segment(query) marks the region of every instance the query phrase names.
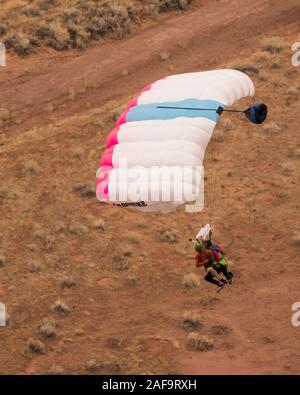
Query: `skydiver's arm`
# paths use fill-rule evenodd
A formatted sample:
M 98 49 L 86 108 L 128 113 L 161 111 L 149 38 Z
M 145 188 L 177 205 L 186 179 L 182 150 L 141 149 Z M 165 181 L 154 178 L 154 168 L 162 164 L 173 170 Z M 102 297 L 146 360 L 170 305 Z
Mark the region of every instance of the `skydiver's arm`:
M 198 254 L 195 256 L 196 266 L 197 267 L 201 267 L 205 265 L 207 262 L 208 264 L 207 259 L 203 260 L 202 260 Z

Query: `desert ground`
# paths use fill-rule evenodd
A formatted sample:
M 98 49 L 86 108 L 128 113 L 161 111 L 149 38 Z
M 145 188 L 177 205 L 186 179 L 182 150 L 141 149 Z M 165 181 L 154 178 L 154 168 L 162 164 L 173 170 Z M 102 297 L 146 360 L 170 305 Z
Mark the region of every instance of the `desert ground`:
M 68 41 L 62 32 L 35 36 L 36 24 L 57 24 L 61 13 L 80 7 L 79 1 L 12 1 L 0 2 L 0 40 L 9 43 L 6 67 L 0 67 L 0 173 L 0 301 L 6 304 L 8 315 L 7 327 L 0 327 L 0 374 L 300 374 L 300 328 L 291 325 L 292 304 L 300 300 L 300 262 L 299 183 L 300 67 L 293 66 L 291 45 L 300 40 L 299 22 L 300 5 L 298 0 L 213 0 L 170 2 L 170 9 L 157 8 L 158 1 L 129 2 L 136 12 L 121 9 L 122 23 L 105 34 L 86 29 L 87 16 L 81 17 L 75 41 Z M 268 103 L 269 118 L 259 127 L 236 115 L 223 114 L 205 156 L 205 207 L 201 213 L 186 213 L 182 208 L 170 214 L 144 214 L 99 203 L 95 196 L 95 180 L 98 161 L 104 149 L 105 140 L 115 121 L 135 92 L 149 83 L 170 74 L 224 68 L 240 69 L 250 75 L 256 86 L 255 101 Z M 207 221 L 212 224 L 215 238 L 225 249 L 235 275 L 235 282 L 218 294 L 213 286 L 203 280 L 203 269 L 195 269 L 193 245 L 188 241 Z M 235 104 L 243 109 L 245 102 Z

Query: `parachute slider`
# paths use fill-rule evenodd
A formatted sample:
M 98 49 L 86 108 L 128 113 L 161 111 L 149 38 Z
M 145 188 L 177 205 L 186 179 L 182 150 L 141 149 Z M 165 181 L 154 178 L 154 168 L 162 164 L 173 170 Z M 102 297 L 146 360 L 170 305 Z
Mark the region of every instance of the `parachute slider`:
M 268 109 L 266 104 L 260 103 L 256 104 L 254 104 L 249 107 L 245 110 L 230 109 L 226 109 L 220 106 L 216 109 L 210 108 L 200 108 L 188 107 L 166 106 L 157 106 L 157 108 L 164 109 L 177 109 L 188 110 L 209 111 L 213 111 L 220 115 L 224 112 L 244 113 L 245 115 L 252 123 L 259 124 L 263 123 L 267 116 Z

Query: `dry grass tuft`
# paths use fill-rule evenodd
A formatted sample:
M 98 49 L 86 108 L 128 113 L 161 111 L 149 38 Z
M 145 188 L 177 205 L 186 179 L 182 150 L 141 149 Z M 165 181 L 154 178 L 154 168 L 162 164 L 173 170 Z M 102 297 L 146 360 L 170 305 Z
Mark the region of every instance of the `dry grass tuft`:
M 75 183 L 73 187 L 73 191 L 77 193 L 80 197 L 87 198 L 95 198 L 96 196 L 95 187 L 88 184 L 82 183 Z
M 139 244 L 142 238 L 142 237 L 141 233 L 133 231 L 129 231 L 127 234 L 127 239 L 129 243 L 134 244 Z
M 0 254 L 0 268 L 3 268 L 4 267 L 6 263 L 6 259 L 5 259 L 4 255 Z
M 5 47 L 8 48 L 6 49 L 13 48 L 16 53 L 21 56 L 25 56 L 28 55 L 33 52 L 33 47 L 32 43 L 27 37 L 22 34 L 18 33 L 19 34 L 13 34 L 9 36 L 8 35 L 4 41 Z
M 33 262 L 29 262 L 27 266 L 29 271 L 29 272 L 34 273 L 36 273 L 40 271 L 41 270 L 41 266 L 38 262 L 32 261 Z
M 8 109 L 4 108 L 0 108 L 0 122 L 4 122 L 3 123 L 9 120 L 10 118 L 10 111 Z
M 85 368 L 88 372 L 93 373 L 94 373 L 99 369 L 99 365 L 97 361 L 95 360 L 91 360 L 86 363 Z
M 243 72 L 250 75 L 254 75 L 259 73 L 259 70 L 257 66 L 251 63 L 246 62 L 243 60 L 237 60 L 231 64 L 230 65 L 229 67 L 236 70 Z
M 45 345 L 41 341 L 36 339 L 30 338 L 27 343 L 26 350 L 26 351 L 34 353 L 41 354 L 45 353 Z
M 63 368 L 57 365 L 52 365 L 47 372 L 48 375 L 65 375 L 65 372 Z
M 197 287 L 201 286 L 200 285 L 200 280 L 198 275 L 194 273 L 190 273 L 185 275 L 184 274 L 183 281 L 182 280 L 184 287 L 189 289 Z
M 56 233 L 60 233 L 64 232 L 66 228 L 65 224 L 61 221 L 58 221 L 55 225 L 54 230 Z
M 88 233 L 89 230 L 88 227 L 82 224 L 76 223 L 78 224 L 73 224 L 69 226 L 69 232 L 74 235 L 78 236 L 82 236 Z
M 297 169 L 293 162 L 291 161 L 286 161 L 281 165 L 282 171 L 281 169 L 281 174 L 285 176 L 292 176 L 295 172 Z
M 67 277 L 63 279 L 61 283 L 62 288 L 74 288 L 76 287 L 76 283 L 72 277 Z
M 202 326 L 202 321 L 201 316 L 197 313 L 188 311 L 184 313 L 183 318 L 183 325 L 185 329 L 189 330 L 193 330 L 197 329 Z
M 70 309 L 63 301 L 59 300 L 54 303 L 54 304 L 51 308 L 52 311 L 59 313 L 63 315 L 66 315 L 70 313 Z
M 120 256 L 114 256 L 112 262 L 113 260 L 113 266 L 115 270 L 120 271 L 126 271 L 130 268 L 130 264 L 128 260 L 124 259 L 124 257 Z
M 294 244 L 299 247 L 300 247 L 300 232 L 295 232 L 295 234 L 294 234 L 292 239 Z
M 55 339 L 59 336 L 58 335 L 57 329 L 58 325 L 55 321 L 47 319 L 45 319 L 39 328 L 39 332 L 42 337 L 49 339 Z
M 262 43 L 262 51 L 269 52 L 273 54 L 275 54 L 281 52 L 286 46 L 286 45 L 282 40 L 280 37 L 272 37 L 268 38 L 265 38 Z
M 300 90 L 299 86 L 295 85 L 296 86 L 291 86 L 291 87 L 287 89 L 286 94 L 287 94 L 286 103 L 287 105 L 291 105 L 293 103 L 297 102 L 299 98 Z
M 163 231 L 160 235 L 160 239 L 162 242 L 166 242 L 172 244 L 176 243 L 178 240 L 178 238 L 176 232 L 172 229 L 168 229 L 170 230 Z
M 197 350 L 197 351 L 206 352 L 214 348 L 214 344 L 212 340 L 206 336 L 200 335 L 200 334 L 196 332 L 191 332 L 188 336 L 187 341 L 187 345 L 191 348 Z
M 30 160 L 26 162 L 22 165 L 21 174 L 23 176 L 34 175 L 40 172 L 40 168 L 37 162 L 33 160 Z
M 274 58 L 276 59 L 272 59 L 269 65 L 270 69 L 278 69 L 282 67 L 282 63 L 280 59 L 278 58 Z
M 104 231 L 105 229 L 105 222 L 104 220 L 100 218 L 100 219 L 95 220 L 93 223 L 93 228 L 97 230 Z
M 162 52 L 160 55 L 160 59 L 164 61 L 168 60 L 170 56 L 171 55 L 167 52 Z
M 217 324 L 219 325 L 214 325 L 212 328 L 212 333 L 216 335 L 223 335 L 228 334 L 232 332 L 232 330 L 231 328 L 227 326 L 222 324 Z
M 3 200 L 16 200 L 18 197 L 18 193 L 11 189 L 10 187 L 6 186 L 2 185 L 4 186 L 0 186 L 0 203 L 2 199 Z

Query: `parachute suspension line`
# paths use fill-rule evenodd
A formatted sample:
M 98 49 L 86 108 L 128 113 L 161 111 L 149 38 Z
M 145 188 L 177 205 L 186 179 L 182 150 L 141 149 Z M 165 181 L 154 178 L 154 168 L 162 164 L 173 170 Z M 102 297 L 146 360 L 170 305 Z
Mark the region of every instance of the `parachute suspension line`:
M 212 141 L 210 157 L 211 161 L 210 182 L 210 196 L 208 199 L 208 212 L 209 222 L 212 227 L 213 223 L 213 214 L 214 194 L 214 152 L 213 141 Z

